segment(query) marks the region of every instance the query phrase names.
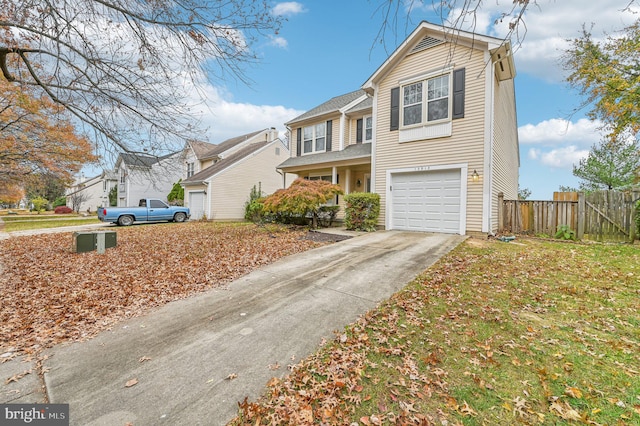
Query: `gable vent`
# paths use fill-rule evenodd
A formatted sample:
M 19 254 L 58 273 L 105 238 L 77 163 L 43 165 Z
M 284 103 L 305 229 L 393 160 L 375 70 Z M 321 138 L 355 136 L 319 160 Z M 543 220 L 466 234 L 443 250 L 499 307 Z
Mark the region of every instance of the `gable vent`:
M 415 53 L 419 51 L 425 50 L 438 45 L 444 43 L 444 41 L 430 36 L 425 36 L 411 51 L 410 53 Z

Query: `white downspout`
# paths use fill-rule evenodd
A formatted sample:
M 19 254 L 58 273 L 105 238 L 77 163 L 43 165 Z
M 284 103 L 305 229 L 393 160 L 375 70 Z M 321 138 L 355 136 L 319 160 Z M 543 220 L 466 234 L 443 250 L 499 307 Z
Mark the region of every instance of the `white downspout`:
M 495 80 L 494 75 L 495 63 L 492 61 L 490 52 L 485 51 L 485 60 L 491 62 L 491 66 L 486 68 L 485 83 L 485 119 L 485 134 L 483 174 L 482 182 L 483 184 L 482 196 L 483 200 L 482 205 L 482 219 L 481 232 L 486 233 L 491 232 L 492 211 L 492 202 L 491 198 L 492 194 L 493 168 L 493 151 L 495 104 L 494 99 L 495 87 Z

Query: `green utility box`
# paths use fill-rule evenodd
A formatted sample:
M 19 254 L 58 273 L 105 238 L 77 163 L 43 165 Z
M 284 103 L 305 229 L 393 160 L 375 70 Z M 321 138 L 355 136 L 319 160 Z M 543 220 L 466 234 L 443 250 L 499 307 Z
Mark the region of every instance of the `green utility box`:
M 98 232 L 73 232 L 73 252 L 79 253 L 93 251 L 98 248 Z M 104 249 L 114 247 L 117 245 L 117 233 L 113 231 L 98 231 L 102 234 L 104 234 Z

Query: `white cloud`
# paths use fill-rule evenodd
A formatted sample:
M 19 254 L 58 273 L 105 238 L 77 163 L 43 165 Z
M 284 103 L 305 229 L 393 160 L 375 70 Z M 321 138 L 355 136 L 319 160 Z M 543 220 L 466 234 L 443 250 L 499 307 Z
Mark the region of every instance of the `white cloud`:
M 572 170 L 572 166 L 582 158 L 586 157 L 592 145 L 600 141 L 603 134 L 599 129 L 600 123 L 585 119 L 581 119 L 573 122 L 562 119 L 549 119 L 536 124 L 527 124 L 519 127 L 518 131 L 520 146 L 532 145 L 527 152 L 527 158 L 542 165 L 558 169 Z
M 224 91 L 208 84 L 205 88 L 206 105 L 196 104 L 196 97 L 194 97 L 194 109 L 198 110 L 195 114 L 202 122 L 203 126 L 208 128 L 207 135 L 208 142 L 218 143 L 227 139 L 270 127 L 275 127 L 282 136 L 285 132 L 284 123 L 304 112 L 278 105 L 256 105 L 245 103 L 237 103 L 230 100 Z
M 302 13 L 306 11 L 301 3 L 297 2 L 283 2 L 275 5 L 273 9 L 272 8 L 272 13 L 277 16 L 291 16 L 297 14 Z
M 602 123 L 582 118 L 575 122 L 568 121 L 563 119 L 549 119 L 536 124 L 527 124 L 519 127 L 518 132 L 520 144 L 533 144 L 546 146 L 567 145 L 574 145 L 588 148 L 602 139 L 603 134 L 599 129 Z
M 633 4 L 630 10 L 624 10 L 629 4 L 629 0 L 608 0 L 604 6 L 603 2 L 577 0 L 549 1 L 530 3 L 524 17 L 524 25 L 519 25 L 518 32 L 512 39 L 516 51 L 515 56 L 517 69 L 544 79 L 557 82 L 563 80 L 563 72 L 560 60 L 563 53 L 569 46 L 567 39 L 579 37 L 583 24 L 589 29 L 592 22 L 596 22 L 592 32 L 595 40 L 602 39 L 604 33 L 612 34 L 635 21 L 640 11 L 640 6 Z M 511 6 L 512 1 L 486 1 L 478 15 L 477 32 L 503 37 L 508 33 L 508 19 L 495 26 L 494 21 L 500 12 L 508 11 Z M 517 37 L 524 41 L 517 46 Z
M 288 46 L 288 42 L 285 38 L 278 36 L 274 36 L 270 37 L 271 40 L 269 44 L 270 45 L 286 49 Z
M 588 155 L 589 150 L 580 149 L 574 145 L 551 150 L 547 152 L 544 152 L 539 149 L 533 148 L 528 151 L 528 158 L 535 161 L 538 161 L 544 165 L 554 168 L 572 170 L 573 165 L 578 163 L 580 159 L 584 158 Z

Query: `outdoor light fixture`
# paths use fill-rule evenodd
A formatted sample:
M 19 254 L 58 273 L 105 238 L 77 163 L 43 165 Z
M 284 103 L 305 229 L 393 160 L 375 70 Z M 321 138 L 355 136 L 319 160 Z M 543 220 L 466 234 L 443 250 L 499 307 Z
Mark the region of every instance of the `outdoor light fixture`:
M 359 179 L 357 179 L 356 184 L 357 187 L 359 188 L 361 185 L 361 180 Z
M 473 181 L 476 182 L 478 181 L 480 176 L 479 175 L 476 169 L 475 168 L 471 176 Z

